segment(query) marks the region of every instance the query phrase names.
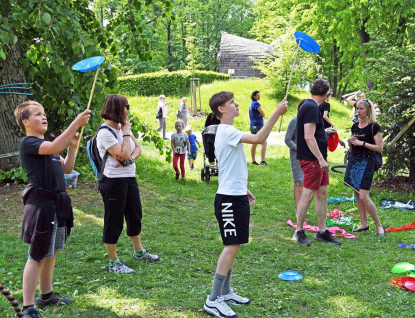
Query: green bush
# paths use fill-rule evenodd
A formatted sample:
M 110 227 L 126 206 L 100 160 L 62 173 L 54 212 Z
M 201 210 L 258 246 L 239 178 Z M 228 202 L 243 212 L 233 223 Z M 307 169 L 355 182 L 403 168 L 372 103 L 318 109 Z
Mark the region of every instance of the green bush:
M 123 77 L 118 78 L 119 86 L 119 93 L 129 96 L 143 96 L 164 94 L 175 95 L 179 95 L 188 92 L 190 87 L 190 78 L 194 76 L 200 80 L 200 84 L 206 84 L 211 83 L 217 80 L 229 80 L 229 74 L 218 73 L 209 71 L 197 71 L 193 74 L 192 72 L 183 70 L 184 71 L 147 73 Z
M 3 184 L 12 183 L 16 184 L 21 183 L 26 183 L 28 180 L 27 175 L 25 171 L 22 167 L 17 167 L 19 168 L 13 168 L 7 171 L 1 170 L 0 171 L 0 183 Z

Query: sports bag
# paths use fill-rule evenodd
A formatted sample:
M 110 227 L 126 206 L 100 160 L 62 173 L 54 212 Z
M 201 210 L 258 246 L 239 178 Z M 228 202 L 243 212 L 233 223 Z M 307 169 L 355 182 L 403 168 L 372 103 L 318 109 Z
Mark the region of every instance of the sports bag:
M 379 152 L 374 152 L 375 158 L 375 169 L 373 170 L 377 171 L 382 167 L 383 163 L 382 154 Z M 374 124 L 373 122 L 372 127 L 372 135 L 374 141 L 374 139 L 373 128 Z M 375 141 L 374 142 L 375 144 Z
M 162 110 L 161 106 L 158 110 L 157 114 L 156 115 L 156 119 L 161 119 L 162 117 Z
M 87 152 L 87 156 L 91 165 L 92 166 L 95 177 L 99 179 L 100 182 L 102 180 L 105 164 L 109 155 L 110 155 L 108 151 L 107 150 L 102 159 L 100 156 L 99 151 L 97 145 L 97 138 L 98 132 L 102 129 L 106 129 L 110 131 L 117 140 L 117 137 L 115 133 L 110 127 L 103 125 L 104 126 L 100 126 L 96 133 L 87 143 L 86 152 Z

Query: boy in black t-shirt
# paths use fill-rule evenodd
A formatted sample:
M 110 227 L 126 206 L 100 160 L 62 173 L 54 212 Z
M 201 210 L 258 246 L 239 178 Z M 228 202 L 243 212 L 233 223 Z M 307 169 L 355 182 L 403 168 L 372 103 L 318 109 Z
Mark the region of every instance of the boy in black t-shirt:
M 327 202 L 327 186 L 329 183 L 327 156 L 327 136 L 324 127 L 323 118 L 319 110 L 318 106 L 325 101 L 328 92 L 330 88 L 329 83 L 323 79 L 317 79 L 313 84 L 310 90 L 312 96 L 303 103 L 298 112 L 297 119 L 297 158 L 300 162 L 301 167 L 304 173 L 303 180 L 303 188 L 301 197 L 297 207 L 297 228 L 292 239 L 300 244 L 310 246 L 310 243 L 305 234 L 303 229 L 303 225 L 307 211 L 315 195 L 316 197 L 315 211 L 318 218 L 318 224 L 319 230 L 314 238 L 320 241 L 337 245 L 342 244 L 334 238 L 327 228 L 326 224 Z
M 61 303 L 68 304 L 73 302 L 71 298 L 63 297 L 52 291 L 52 285 L 55 261 L 58 250 L 63 248 L 66 239 L 69 235 L 70 229 L 73 224 L 73 217 L 70 199 L 65 189 L 64 173 L 70 173 L 74 166 L 77 146 L 79 142 L 79 136 L 76 131 L 87 124 L 90 116 L 90 110 L 86 110 L 77 117 L 61 135 L 51 142 L 45 140 L 44 135 L 47 130 L 47 119 L 42 105 L 33 101 L 27 101 L 17 106 L 15 113 L 16 121 L 25 134 L 20 143 L 20 156 L 29 180 L 29 184 L 22 195 L 25 208 L 22 230 L 22 237 L 23 241 L 30 244 L 28 258 L 23 275 L 23 318 L 34 318 L 39 317 L 34 305 L 41 307 Z M 68 146 L 67 155 L 65 159 L 58 154 Z M 35 299 L 34 298 L 38 282 L 41 296 Z

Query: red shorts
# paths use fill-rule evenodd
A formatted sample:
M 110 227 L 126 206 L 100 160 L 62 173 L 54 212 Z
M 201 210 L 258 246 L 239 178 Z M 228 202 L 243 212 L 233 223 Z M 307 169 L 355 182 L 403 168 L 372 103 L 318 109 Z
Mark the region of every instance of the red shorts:
M 319 160 L 312 161 L 300 160 L 300 166 L 304 173 L 303 182 L 303 187 L 309 189 L 314 190 L 318 190 L 322 186 L 329 186 L 329 175 L 328 171 L 323 171 L 318 161 Z

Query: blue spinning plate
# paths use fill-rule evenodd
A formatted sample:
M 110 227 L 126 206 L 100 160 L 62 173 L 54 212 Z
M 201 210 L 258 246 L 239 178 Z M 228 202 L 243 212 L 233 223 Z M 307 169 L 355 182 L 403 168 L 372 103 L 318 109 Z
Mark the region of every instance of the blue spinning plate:
M 73 65 L 72 68 L 73 70 L 82 72 L 86 72 L 97 69 L 105 60 L 105 57 L 99 56 L 94 56 L 96 57 L 91 57 L 80 61 Z
M 296 43 L 299 44 L 302 49 L 307 52 L 312 53 L 319 53 L 320 51 L 320 47 L 314 39 L 305 33 L 297 31 L 298 32 L 294 32 L 294 35 L 296 39 Z M 300 42 L 301 39 L 301 44 Z
M 289 281 L 293 281 L 302 279 L 304 277 L 296 271 L 291 270 L 287 270 L 278 275 L 279 278 L 283 280 Z

